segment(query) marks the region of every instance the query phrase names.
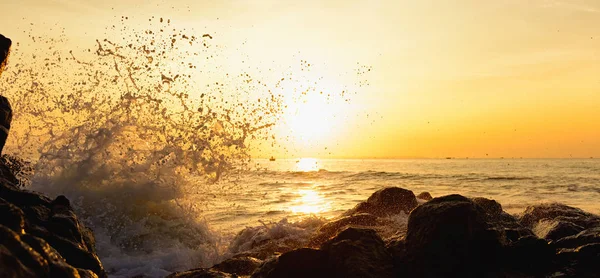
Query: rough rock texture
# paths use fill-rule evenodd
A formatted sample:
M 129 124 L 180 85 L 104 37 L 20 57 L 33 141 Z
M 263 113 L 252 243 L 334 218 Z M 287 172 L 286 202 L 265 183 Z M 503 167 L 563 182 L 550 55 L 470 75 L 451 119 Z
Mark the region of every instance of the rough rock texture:
M 257 271 L 252 274 L 252 278 L 261 278 L 288 277 L 292 278 L 299 277 L 334 277 L 334 273 L 331 272 L 327 265 L 328 253 L 321 250 L 306 248 L 301 248 L 283 254 L 276 258 L 265 262 Z
M 86 277 L 106 277 L 103 267 L 95 252 L 95 243 L 92 231 L 82 225 L 78 220 L 67 198 L 60 196 L 53 200 L 36 193 L 18 189 L 16 185 L 11 182 L 12 176 L 3 176 L 0 180 L 0 225 L 2 229 L 2 237 L 9 245 L 3 244 L 5 249 L 0 255 L 0 269 L 11 272 L 13 263 L 4 264 L 10 262 L 20 262 L 24 267 L 24 271 L 33 273 L 35 277 L 68 277 L 73 270 Z M 59 276 L 53 275 L 56 271 L 67 273 Z M 0 169 L 5 169 L 4 165 Z
M 368 198 L 366 202 L 359 203 L 358 205 L 344 214 L 345 216 L 361 213 L 368 213 L 379 217 L 383 217 L 403 212 L 407 214 L 411 212 L 414 208 L 418 206 L 418 203 L 414 194 L 412 191 L 397 187 L 388 187 L 375 192 Z
M 516 241 L 522 237 L 532 236 L 533 232 L 527 227 L 521 225 L 517 219 L 511 215 L 503 211 L 501 204 L 493 200 L 480 197 L 470 199 L 474 203 L 486 213 L 485 218 L 488 225 L 488 229 L 494 230 L 498 235 L 501 242 L 506 245 Z
M 187 271 L 181 272 L 176 272 L 169 275 L 165 278 L 228 278 L 237 277 L 236 275 L 232 275 L 227 273 L 221 272 L 217 270 L 212 269 L 198 268 L 200 269 L 195 269 Z
M 469 199 L 459 195 L 449 195 L 434 199 L 416 208 L 409 216 L 406 240 L 407 263 L 410 267 L 405 269 L 411 276 L 416 277 L 485 276 L 489 269 L 495 269 L 501 245 L 498 235 L 490 230 L 486 220 L 486 212 Z
M 264 261 L 251 257 L 245 257 L 235 257 L 224 261 L 212 267 L 211 269 L 228 273 L 239 275 L 249 275 L 253 273 Z
M 364 229 L 348 228 L 340 233 L 334 238 L 322 245 L 321 250 L 328 252 L 328 266 L 336 277 L 393 277 L 393 263 L 392 258 L 386 249 L 383 241 L 374 230 L 368 229 Z
M 578 225 L 574 224 L 570 222 L 562 221 L 558 221 L 550 219 L 542 219 L 533 225 L 533 229 L 532 229 L 536 236 L 547 240 L 551 240 L 555 241 L 565 237 L 577 234 L 585 229 Z
M 346 216 L 332 221 L 325 224 L 319 228 L 315 234 L 311 239 L 309 245 L 311 247 L 318 247 L 326 241 L 333 238 L 342 231 L 348 228 L 353 227 L 357 228 L 371 227 L 381 225 L 385 222 L 383 220 L 371 214 L 364 213 L 360 213 L 349 216 Z
M 3 96 L 0 96 L 0 154 L 1 154 L 7 139 L 12 119 L 12 110 L 9 100 Z M 10 51 L 11 44 L 12 44 L 11 40 L 7 38 L 0 34 L 0 76 L 1 76 L 7 62 Z
M 393 277 L 393 267 L 392 258 L 386 249 L 383 241 L 374 230 L 349 228 L 340 233 L 334 238 L 328 241 L 319 249 L 302 248 L 284 254 L 263 264 L 251 277 L 372 277 Z
M 310 248 L 300 248 L 279 254 L 275 252 L 261 254 L 267 260 L 257 268 L 258 260 L 248 257 L 234 258 L 208 269 L 200 269 L 180 274 L 197 276 L 171 276 L 176 277 L 229 277 L 224 275 L 247 275 L 253 269 L 252 277 L 498 277 L 596 277 L 600 270 L 600 227 L 596 226 L 598 216 L 562 205 L 543 205 L 530 208 L 522 217 L 517 218 L 503 211 L 502 206 L 496 201 L 484 198 L 468 198 L 458 195 L 450 195 L 432 199 L 413 209 L 409 215 L 407 231 L 385 213 L 378 213 L 374 208 L 394 208 L 400 212 L 405 211 L 398 208 L 408 203 L 405 198 L 396 196 L 407 196 L 406 190 L 387 189 L 376 192 L 363 206 L 371 206 L 368 214 L 355 208 L 348 213 L 321 226 L 312 237 L 309 243 Z M 392 237 L 386 236 L 387 244 L 382 239 L 381 227 L 399 229 Z M 540 230 L 546 231 L 543 237 Z
M 12 46 L 12 41 L 1 34 L 0 35 L 0 76 L 4 69 L 7 59 L 9 55 L 11 44 Z
M 429 192 L 422 192 L 416 196 L 416 198 L 427 201 L 432 200 L 433 198 Z
M 525 226 L 532 228 L 540 221 L 546 219 L 574 224 L 585 229 L 600 226 L 600 217 L 586 212 L 580 209 L 561 204 L 553 203 L 549 204 L 544 204 L 528 207 L 520 218 L 520 222 Z

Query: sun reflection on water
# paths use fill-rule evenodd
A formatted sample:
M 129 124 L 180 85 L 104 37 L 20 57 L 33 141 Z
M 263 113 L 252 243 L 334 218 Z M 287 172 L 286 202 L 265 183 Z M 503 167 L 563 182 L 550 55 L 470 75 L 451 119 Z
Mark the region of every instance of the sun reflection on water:
M 296 193 L 300 196 L 293 203 L 290 209 L 293 213 L 298 214 L 317 214 L 331 210 L 331 202 L 326 201 L 323 195 L 316 191 L 311 189 L 301 189 Z

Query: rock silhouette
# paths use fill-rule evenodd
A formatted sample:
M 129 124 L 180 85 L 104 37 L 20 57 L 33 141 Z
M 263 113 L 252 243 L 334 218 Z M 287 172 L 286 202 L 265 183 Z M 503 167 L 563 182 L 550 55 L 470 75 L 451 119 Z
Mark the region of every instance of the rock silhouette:
M 106 277 L 106 273 L 95 251 L 95 242 L 93 232 L 80 223 L 67 198 L 61 195 L 54 200 L 40 194 L 20 189 L 12 169 L 6 164 L 7 160 L 1 158 L 0 163 L 0 277 Z M 12 111 L 6 98 L 0 96 L 0 152 L 5 144 L 12 117 Z M 11 41 L 0 34 L 0 71 L 4 69 L 10 48 Z
M 375 209 L 367 213 L 354 208 L 318 229 L 309 244 L 313 248 L 301 248 L 279 254 L 275 253 L 254 271 L 251 277 L 475 277 L 546 277 L 558 274 L 568 277 L 593 277 L 599 272 L 600 232 L 596 216 L 568 206 L 552 204 L 539 205 L 529 208 L 519 218 L 504 212 L 500 203 L 486 198 L 469 198 L 459 195 L 449 195 L 431 199 L 411 210 L 406 229 L 398 228 L 399 236 L 384 239 L 380 235 L 379 225 L 386 225 L 388 213 L 377 213 Z M 390 198 L 390 192 L 399 192 L 401 196 L 406 196 L 408 190 L 386 189 L 375 192 L 369 199 L 372 205 L 395 207 L 397 213 L 405 213 L 403 209 L 397 209 L 406 205 L 406 198 Z M 541 237 L 531 229 L 543 221 L 565 221 L 569 220 L 572 225 L 561 226 L 563 233 L 555 232 L 552 239 Z M 195 270 L 199 276 L 173 276 L 178 277 L 226 277 L 217 275 L 201 276 L 210 273 L 242 275 L 217 266 L 210 269 Z M 382 201 L 382 191 L 388 200 Z
M 12 109 L 8 99 L 3 96 L 0 96 L 0 155 L 4 147 L 9 134 L 10 126 L 12 119 Z M 10 51 L 11 44 L 12 44 L 11 40 L 7 38 L 0 34 L 0 78 L 6 65 Z

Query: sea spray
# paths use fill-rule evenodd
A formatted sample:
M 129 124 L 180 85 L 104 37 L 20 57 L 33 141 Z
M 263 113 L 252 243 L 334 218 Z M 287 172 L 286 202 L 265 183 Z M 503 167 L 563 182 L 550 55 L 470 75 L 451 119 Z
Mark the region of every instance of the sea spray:
M 68 39 L 64 32 L 57 38 L 38 36 L 30 31 L 30 41 L 18 43 L 8 69 L 0 83 L 3 94 L 11 100 L 15 114 L 7 151 L 32 162 L 33 168 L 29 188 L 53 195 L 65 194 L 69 197 L 88 226 L 93 228 L 97 238 L 97 249 L 110 275 L 127 277 L 137 275 L 163 276 L 173 271 L 211 265 L 221 259 L 229 244 L 213 233 L 200 216 L 215 201 L 210 191 L 217 188 L 213 182 L 229 178 L 232 173 L 244 172 L 252 142 L 276 144 L 277 137 L 270 130 L 280 120 L 286 106 L 284 93 L 298 93 L 287 100 L 298 101 L 307 95 L 320 93 L 318 83 L 322 76 L 310 81 L 305 75 L 294 76 L 293 71 L 281 73 L 281 78 L 262 80 L 250 70 L 233 73 L 224 72 L 222 64 L 229 62 L 211 34 L 174 29 L 169 20 L 152 20 L 145 30 L 129 27 L 126 17 L 122 17 L 120 25 L 107 28 L 107 38 L 97 40 L 86 48 L 66 49 Z M 327 92 L 323 97 L 330 98 L 338 95 L 347 101 L 349 90 Z M 310 64 L 303 60 L 299 66 L 308 72 Z

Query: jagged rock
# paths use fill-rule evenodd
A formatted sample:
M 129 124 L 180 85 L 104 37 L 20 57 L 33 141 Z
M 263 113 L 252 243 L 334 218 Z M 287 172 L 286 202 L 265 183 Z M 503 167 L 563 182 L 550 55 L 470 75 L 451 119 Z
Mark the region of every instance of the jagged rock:
M 248 257 L 237 257 L 231 258 L 220 263 L 212 267 L 211 269 L 227 273 L 239 275 L 249 275 L 253 273 L 263 262 L 263 261 L 252 257 Z
M 328 252 L 328 259 L 327 264 L 329 269 L 337 277 L 393 277 L 393 264 L 391 255 L 387 251 L 383 241 L 373 229 L 366 229 L 348 228 L 329 241 L 324 244 L 321 249 Z
M 564 222 L 568 222 L 582 227 L 586 229 L 600 226 L 600 216 L 588 213 L 580 209 L 557 203 L 553 203 L 549 204 L 544 204 L 532 206 L 529 206 L 521 216 L 519 220 L 526 227 L 533 228 L 536 223 L 542 220 L 547 219 Z
M 572 249 L 580 247 L 585 245 L 590 244 L 600 243 L 600 227 L 593 228 L 584 230 L 579 233 L 575 235 L 565 237 L 553 242 L 553 246 L 558 249 Z
M 406 252 L 406 242 L 404 238 L 394 240 L 388 243 L 386 247 L 388 253 L 392 256 L 392 260 L 395 274 L 396 277 L 402 276 L 402 273 L 407 273 L 406 258 L 407 253 Z
M 1 154 L 7 139 L 12 119 L 12 109 L 8 99 L 3 96 L 0 96 L 0 154 Z M 0 77 L 4 70 L 10 50 L 11 44 L 12 44 L 11 40 L 7 38 L 0 34 Z
M 416 198 L 427 201 L 432 200 L 433 198 L 429 192 L 422 192 L 416 196 Z
M 406 240 L 406 247 L 407 255 L 406 262 L 408 266 L 409 276 L 418 277 L 483 276 L 489 271 L 496 268 L 497 258 L 500 253 L 501 243 L 497 233 L 490 230 L 486 221 L 487 215 L 485 211 L 468 198 L 458 195 L 449 195 L 432 199 L 413 210 L 409 216 Z
M 366 229 L 348 228 L 322 245 L 320 249 L 301 248 L 284 254 L 263 264 L 251 277 L 393 277 L 393 265 L 392 258 L 386 249 L 383 241 L 373 229 Z
M 558 252 L 556 264 L 562 266 L 561 272 L 566 274 L 564 275 L 568 277 L 597 277 L 598 273 L 600 273 L 600 264 L 597 263 L 600 261 L 600 243 L 592 243 L 590 244 L 586 244 L 573 249 L 562 249 Z
M 414 208 L 418 206 L 418 203 L 414 194 L 412 191 L 397 187 L 389 187 L 377 191 L 368 198 L 366 202 L 360 203 L 343 215 L 347 216 L 359 213 L 368 213 L 379 217 L 383 217 L 403 212 L 407 214 L 411 212 Z
M 364 213 L 356 214 L 340 218 L 327 223 L 320 227 L 315 234 L 310 240 L 309 246 L 314 247 L 318 247 L 326 241 L 334 237 L 342 231 L 350 227 L 369 227 L 381 225 L 383 221 L 377 217 L 371 214 Z
M 532 229 L 536 236 L 547 240 L 551 240 L 555 241 L 568 236 L 574 235 L 584 230 L 584 228 L 578 225 L 569 222 L 552 220 L 548 219 L 543 219 L 534 224 Z
M 0 224 L 0 277 L 63 277 L 67 278 L 72 277 L 82 277 L 97 278 L 97 275 L 89 270 L 77 269 L 66 263 L 64 259 L 51 247 L 43 240 L 28 234 L 20 235 Z
M 200 269 L 195 269 L 187 271 L 181 272 L 176 272 L 169 275 L 165 278 L 230 278 L 237 277 L 237 276 L 222 272 L 213 269 L 199 268 Z
M 501 204 L 493 200 L 480 197 L 470 199 L 486 213 L 486 221 L 489 227 L 489 229 L 494 230 L 498 233 L 500 239 L 503 244 L 510 244 L 522 237 L 533 236 L 533 232 L 528 228 L 520 224 L 518 220 L 513 216 L 503 211 Z
M 501 259 L 504 267 L 510 270 L 538 277 L 548 272 L 551 266 L 550 262 L 552 261 L 556 251 L 544 240 L 532 235 L 522 237 L 515 241 L 508 244 L 504 249 Z
M 6 179 L 0 179 L 0 216 L 0 224 L 5 225 L 19 236 L 19 240 L 27 239 L 28 243 L 21 243 L 32 245 L 31 247 L 41 253 L 49 255 L 45 257 L 39 253 L 37 255 L 48 259 L 58 257 L 54 262 L 63 261 L 83 277 L 106 277 L 103 267 L 95 252 L 95 243 L 92 231 L 80 224 L 67 198 L 60 196 L 53 200 L 39 194 L 20 189 Z M 50 263 L 51 271 L 71 271 L 70 267 L 66 269 L 57 263 Z M 44 243 L 37 243 L 40 239 Z
M 476 197 L 471 199 L 472 201 L 480 207 L 487 213 L 494 216 L 499 215 L 503 213 L 503 210 L 501 204 L 494 200 L 489 199 L 481 197 Z
M 328 253 L 321 250 L 306 248 L 301 248 L 283 254 L 278 257 L 265 262 L 257 271 L 253 273 L 251 277 L 256 278 L 280 278 L 287 277 L 292 278 L 315 277 L 337 277 L 330 270 L 327 265 Z

